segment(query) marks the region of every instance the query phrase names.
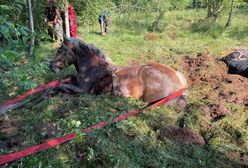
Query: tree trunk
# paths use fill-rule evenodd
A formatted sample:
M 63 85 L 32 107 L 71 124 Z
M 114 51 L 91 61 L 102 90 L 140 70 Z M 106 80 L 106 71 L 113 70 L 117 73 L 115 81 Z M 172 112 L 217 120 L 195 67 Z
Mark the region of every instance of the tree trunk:
M 226 28 L 230 25 L 231 21 L 231 19 L 233 7 L 234 0 L 231 1 L 231 6 L 228 19 L 226 23 L 225 28 Z
M 28 10 L 29 22 L 29 26 L 31 34 L 30 47 L 29 53 L 31 57 L 33 54 L 34 40 L 35 40 L 34 37 L 34 23 L 32 9 L 32 5 L 31 0 L 27 0 Z
M 66 5 L 65 14 L 65 33 L 67 37 L 70 37 L 70 29 L 69 22 L 68 9 L 68 5 Z
M 123 11 L 124 0 L 122 0 L 121 3 L 121 14 Z
M 220 15 L 220 14 L 222 11 L 223 6 L 222 3 L 223 5 L 223 0 L 208 0 L 207 5 L 207 11 L 208 9 L 207 16 L 208 18 L 212 18 L 217 19 Z
M 210 18 L 211 16 L 211 4 L 210 0 L 208 0 L 207 4 L 207 8 L 208 12 L 207 13 L 207 17 Z

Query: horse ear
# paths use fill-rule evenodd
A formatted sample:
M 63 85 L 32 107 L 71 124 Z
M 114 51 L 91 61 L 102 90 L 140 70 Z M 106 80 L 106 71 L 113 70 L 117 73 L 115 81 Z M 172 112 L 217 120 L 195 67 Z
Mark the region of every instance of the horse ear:
M 64 42 L 63 40 L 64 45 L 68 46 L 69 48 L 73 49 L 77 46 L 75 44 L 71 42 L 69 37 L 64 34 L 63 33 Z
M 68 44 L 69 48 L 73 49 L 77 46 L 73 43 L 70 43 Z

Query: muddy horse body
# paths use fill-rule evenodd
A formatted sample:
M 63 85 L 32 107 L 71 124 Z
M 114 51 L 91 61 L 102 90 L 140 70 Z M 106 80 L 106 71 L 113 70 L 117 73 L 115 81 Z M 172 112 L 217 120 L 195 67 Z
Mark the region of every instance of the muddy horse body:
M 101 93 L 106 94 L 112 94 L 127 97 L 140 98 L 147 102 L 153 102 L 161 99 L 169 95 L 178 90 L 187 88 L 187 82 L 184 76 L 181 72 L 174 70 L 162 64 L 158 63 L 153 63 L 149 64 L 135 67 L 130 67 L 105 76 L 96 82 L 93 88 L 92 92 L 97 94 Z
M 56 72 L 72 64 L 75 65 L 77 72 L 72 84 L 63 84 L 60 86 L 62 90 L 76 92 L 74 93 L 112 94 L 120 96 L 129 97 L 140 98 L 147 102 L 153 102 L 163 98 L 181 89 L 187 89 L 187 82 L 185 76 L 180 72 L 159 63 L 155 63 L 134 67 L 121 67 L 113 65 L 110 59 L 98 48 L 92 45 L 84 43 L 78 39 L 71 38 L 65 40 L 56 53 L 55 58 L 51 61 L 50 66 L 53 71 Z

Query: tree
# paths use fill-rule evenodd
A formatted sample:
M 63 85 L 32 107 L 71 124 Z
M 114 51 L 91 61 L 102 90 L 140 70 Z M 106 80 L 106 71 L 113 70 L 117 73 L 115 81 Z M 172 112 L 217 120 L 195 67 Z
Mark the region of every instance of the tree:
M 232 0 L 231 3 L 231 5 L 228 19 L 226 23 L 225 28 L 226 28 L 230 25 L 232 13 L 234 0 Z
M 214 19 L 218 18 L 222 10 L 223 6 L 223 0 L 208 0 L 207 3 L 207 11 L 208 9 L 207 17 L 210 18 L 216 18 Z
M 201 6 L 201 1 L 199 0 L 192 0 L 192 7 L 195 8 L 200 8 Z
M 30 40 L 30 48 L 29 53 L 31 57 L 33 55 L 34 39 L 34 23 L 33 19 L 32 6 L 31 0 L 27 0 L 28 12 L 29 20 L 30 36 L 31 37 Z

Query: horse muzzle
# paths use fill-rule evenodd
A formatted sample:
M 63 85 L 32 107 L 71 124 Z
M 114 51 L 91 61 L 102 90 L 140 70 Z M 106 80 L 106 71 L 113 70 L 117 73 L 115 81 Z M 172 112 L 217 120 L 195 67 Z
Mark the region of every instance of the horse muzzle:
M 50 70 L 54 72 L 54 73 L 58 73 L 60 70 L 61 69 L 56 66 L 55 65 L 53 62 L 50 62 L 49 66 Z

